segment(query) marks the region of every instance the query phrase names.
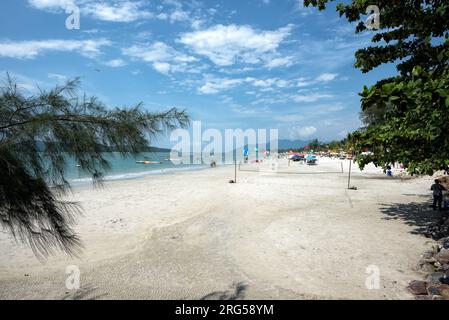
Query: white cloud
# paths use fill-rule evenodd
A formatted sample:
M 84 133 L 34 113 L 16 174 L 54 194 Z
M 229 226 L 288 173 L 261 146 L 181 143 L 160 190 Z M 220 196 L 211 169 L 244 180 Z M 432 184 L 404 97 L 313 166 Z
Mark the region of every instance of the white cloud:
M 167 13 L 162 12 L 160 13 L 156 16 L 156 17 L 161 20 L 168 20 L 169 16 Z
M 143 4 L 142 2 L 121 1 L 116 3 L 104 2 L 96 2 L 88 3 L 86 6 L 82 7 L 82 11 L 87 13 L 94 17 L 104 21 L 117 22 L 132 22 L 144 18 L 152 17 L 152 14 L 142 8 Z
M 200 29 L 202 25 L 204 22 L 204 20 L 196 18 L 195 18 L 191 20 L 191 25 L 192 29 L 196 30 Z
M 67 76 L 55 73 L 49 73 L 48 76 L 48 78 L 56 80 L 59 82 L 64 82 L 68 80 Z
M 156 42 L 150 45 L 138 45 L 122 50 L 123 54 L 152 64 L 153 68 L 160 73 L 167 74 L 175 72 L 195 72 L 195 69 L 189 64 L 196 61 L 197 59 L 191 56 L 186 55 L 178 51 L 162 42 Z
M 316 78 L 316 81 L 319 82 L 328 82 L 334 80 L 338 75 L 339 74 L 331 73 L 324 73 L 322 74 Z
M 306 87 L 311 85 L 315 83 L 314 82 L 309 80 L 310 79 L 304 78 L 301 78 L 297 79 L 296 87 L 297 86 L 299 88 Z
M 256 106 L 271 104 L 275 104 L 286 103 L 288 99 L 275 97 L 273 98 L 265 97 L 253 101 L 252 100 L 251 105 L 258 105 Z
M 324 99 L 332 98 L 334 96 L 329 94 L 324 94 L 318 93 L 312 92 L 314 93 L 301 94 L 293 95 L 292 98 L 295 102 L 306 102 L 310 103 L 311 102 L 315 102 L 319 100 Z
M 112 59 L 114 60 L 110 60 L 103 63 L 104 65 L 115 68 L 122 67 L 126 65 L 126 62 L 122 59 Z
M 310 109 L 308 113 L 311 115 L 318 116 L 325 115 L 327 114 L 341 111 L 345 109 L 345 107 L 342 103 L 338 102 L 335 103 L 315 105 L 314 107 Z
M 245 115 L 245 119 L 249 114 L 252 117 L 264 117 L 264 118 L 268 115 L 271 117 L 272 112 L 269 108 L 265 107 L 254 107 L 242 106 L 238 104 L 234 104 L 232 105 L 231 106 L 231 110 L 235 113 L 243 115 Z
M 189 20 L 189 16 L 187 12 L 186 12 L 182 10 L 178 9 L 174 11 L 170 14 L 170 18 L 169 16 L 171 22 L 181 21 L 185 21 Z
M 103 21 L 116 22 L 132 22 L 140 19 L 152 17 L 154 15 L 144 8 L 144 1 L 115 0 L 103 1 L 87 0 L 28 0 L 28 3 L 35 8 L 43 10 L 56 10 L 60 9 L 65 10 L 75 6 L 79 7 L 82 13 Z
M 28 0 L 28 3 L 35 8 L 42 10 L 55 11 L 65 10 L 75 6 L 80 8 L 82 14 L 88 15 L 99 20 L 113 22 L 131 22 L 142 19 L 149 18 L 156 18 L 162 20 L 167 20 L 171 22 L 189 21 L 197 26 L 199 22 L 192 17 L 191 13 L 182 9 L 183 5 L 181 2 L 173 1 L 164 1 L 165 4 L 173 7 L 170 12 L 160 12 L 156 14 L 150 11 L 146 8 L 148 1 L 124 0 Z M 163 6 L 158 6 L 159 10 L 163 10 Z
M 239 79 L 219 78 L 209 78 L 203 86 L 198 89 L 199 92 L 203 94 L 213 94 L 217 93 L 221 91 L 230 89 L 240 84 L 244 81 L 243 79 Z
M 184 2 L 169 0 L 163 0 L 163 5 L 156 6 L 159 13 L 156 16 L 157 19 L 167 21 L 171 23 L 180 22 L 186 22 L 190 23 L 191 27 L 195 30 L 199 29 L 201 25 L 204 21 L 199 15 L 199 3 L 195 1 L 182 1 Z M 214 15 L 214 8 L 206 10 L 209 15 Z M 167 7 L 171 7 L 168 10 Z
M 266 67 L 270 69 L 276 68 L 279 67 L 288 67 L 292 65 L 293 63 L 293 57 L 287 56 L 289 57 L 282 57 L 274 58 L 270 60 L 266 63 Z
M 264 92 L 269 91 L 273 91 L 274 88 L 287 88 L 292 86 L 291 82 L 277 78 L 273 78 L 259 79 L 251 77 L 241 78 L 219 78 L 210 76 L 206 76 L 204 80 L 204 85 L 200 87 L 198 91 L 205 94 L 212 94 L 227 90 L 241 84 L 245 84 L 250 85 Z M 259 104 L 262 101 L 258 100 Z
M 28 0 L 28 3 L 32 6 L 38 9 L 56 9 L 60 8 L 64 9 L 75 5 L 75 2 L 72 0 Z
M 316 84 L 324 83 L 329 82 L 337 78 L 338 74 L 334 73 L 324 73 L 314 78 L 316 79 L 305 78 L 301 78 L 297 79 L 297 81 L 296 86 L 300 88 L 310 86 Z
M 281 42 L 290 35 L 292 27 L 291 25 L 284 27 L 274 31 L 262 31 L 256 30 L 249 26 L 245 26 L 231 25 L 227 26 L 221 25 L 217 25 L 207 29 L 182 34 L 179 41 L 191 49 L 198 54 L 206 57 L 219 66 L 229 66 L 239 62 L 250 64 L 272 61 L 272 55 L 277 53 L 277 50 Z
M 290 129 L 290 138 L 294 140 L 295 139 L 301 139 L 308 138 L 314 135 L 317 131 L 317 130 L 314 126 L 310 126 L 304 127 L 295 126 Z
M 101 47 L 111 45 L 110 41 L 105 39 L 97 39 L 95 40 L 52 40 L 30 41 L 12 41 L 0 42 L 0 57 L 23 59 L 33 59 L 42 54 L 49 51 L 58 52 L 77 52 L 86 57 L 93 58 L 101 54 Z
M 214 8 L 209 8 L 208 10 L 207 8 L 207 13 L 212 16 L 216 14 L 217 14 L 218 10 Z
M 297 114 L 291 114 L 289 115 L 281 115 L 275 116 L 275 118 L 274 119 L 281 122 L 296 122 L 304 120 L 305 117 L 303 115 Z
M 315 80 L 308 81 L 303 78 L 290 80 L 286 80 L 279 78 L 262 78 L 260 79 L 252 77 L 240 78 L 221 78 L 210 76 L 206 76 L 203 80 L 204 84 L 199 90 L 200 92 L 209 94 L 227 90 L 234 87 L 238 84 L 251 86 L 257 89 L 259 93 L 278 91 L 276 98 L 263 98 L 252 102 L 252 104 L 277 104 L 277 103 L 290 101 L 310 103 L 311 102 L 315 102 L 319 100 L 333 98 L 334 95 L 325 93 L 321 93 L 314 91 L 304 91 L 300 93 L 292 94 L 286 94 L 282 95 L 280 90 L 285 89 L 298 88 L 304 86 L 308 86 L 318 82 Z M 225 82 L 225 86 L 221 84 Z
M 154 62 L 153 64 L 153 68 L 157 71 L 163 74 L 169 74 L 171 70 L 171 66 L 169 63 L 165 62 Z
M 291 84 L 289 81 L 276 78 L 258 79 L 250 77 L 246 77 L 245 81 L 253 85 L 253 86 L 258 87 L 266 88 L 275 86 L 281 88 L 286 88 L 291 86 Z
M 189 15 L 189 13 L 179 8 L 174 10 L 170 13 L 163 12 L 159 13 L 156 17 L 160 20 L 166 20 L 170 22 L 171 23 L 179 22 L 188 21 L 193 25 L 197 27 L 200 25 L 201 21 L 193 18 Z

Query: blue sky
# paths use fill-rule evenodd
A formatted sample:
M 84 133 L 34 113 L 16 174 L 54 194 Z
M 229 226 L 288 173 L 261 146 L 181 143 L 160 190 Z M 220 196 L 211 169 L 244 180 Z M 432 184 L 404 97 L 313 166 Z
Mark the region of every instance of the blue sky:
M 204 129 L 246 128 L 277 128 L 281 139 L 339 139 L 360 126 L 359 116 L 360 102 L 358 95 L 364 85 L 370 85 L 382 78 L 395 74 L 392 66 L 381 67 L 368 74 L 363 74 L 353 67 L 355 51 L 369 44 L 370 31 L 360 35 L 354 35 L 354 27 L 338 15 L 333 4 L 324 13 L 312 8 L 304 8 L 300 0 L 239 0 L 204 1 L 150 0 L 129 1 L 124 0 L 94 1 L 90 0 L 3 0 L 0 15 L 0 72 L 3 80 L 6 70 L 31 94 L 36 86 L 46 88 L 70 78 L 81 77 L 83 90 L 98 97 L 109 106 L 128 106 L 142 101 L 149 110 L 163 110 L 173 106 L 187 109 L 194 120 L 201 120 Z M 79 30 L 67 30 L 66 21 L 72 6 L 79 7 L 81 15 Z M 157 145 L 168 146 L 168 138 L 161 138 Z

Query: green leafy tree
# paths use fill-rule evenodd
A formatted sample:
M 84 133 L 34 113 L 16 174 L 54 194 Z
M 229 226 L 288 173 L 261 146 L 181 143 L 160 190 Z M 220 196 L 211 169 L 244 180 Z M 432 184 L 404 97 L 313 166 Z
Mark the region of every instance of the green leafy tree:
M 395 63 L 398 71 L 397 76 L 381 80 L 370 88 L 366 88 L 360 93 L 362 105 L 361 117 L 365 127 L 351 135 L 349 140 L 355 151 L 360 152 L 370 148 L 374 155 L 356 157 L 361 168 L 370 162 L 385 167 L 394 162 L 401 162 L 410 172 L 432 174 L 435 170 L 448 167 L 449 133 L 449 124 L 448 120 L 449 102 L 448 66 L 449 56 L 449 2 L 441 0 L 406 0 L 402 1 L 380 0 L 372 1 L 354 0 L 348 3 L 339 3 L 336 10 L 350 22 L 358 22 L 355 33 L 368 31 L 362 18 L 365 14 L 368 6 L 374 4 L 380 9 L 380 30 L 373 32 L 372 45 L 355 53 L 356 61 L 355 66 L 363 72 L 368 72 L 382 64 Z M 323 11 L 330 0 L 305 0 L 303 4 L 315 6 Z
M 81 241 L 72 229 L 74 215 L 81 210 L 76 203 L 63 201 L 62 197 L 70 187 L 65 177 L 68 160 L 75 159 L 83 173 L 89 173 L 95 182 L 101 182 L 104 173 L 111 169 L 105 157 L 104 150 L 113 149 L 125 157 L 135 155 L 147 148 L 152 139 L 163 132 L 178 127 L 185 127 L 190 123 L 189 118 L 185 111 L 174 109 L 159 113 L 145 111 L 140 103 L 135 107 L 109 109 L 94 97 L 80 96 L 77 92 L 79 80 L 74 80 L 48 91 L 41 91 L 36 96 L 25 95 L 8 76 L 8 81 L 0 90 L 0 223 L 2 227 L 12 233 L 17 240 L 27 243 L 39 257 L 44 257 L 60 249 L 70 254 L 77 254 L 82 247 Z
M 318 139 L 315 139 L 311 141 L 308 144 L 308 149 L 310 150 L 319 151 L 319 150 L 321 146 L 321 144 Z
M 362 94 L 362 108 L 366 108 L 373 104 L 382 106 L 386 110 L 380 123 L 368 125 L 364 130 L 360 130 L 353 134 L 352 138 L 357 150 L 367 148 L 375 153 L 371 155 L 358 157 L 361 165 L 372 162 L 379 166 L 385 167 L 396 162 L 402 163 L 411 173 L 431 174 L 436 170 L 447 168 L 449 162 L 449 70 L 445 70 L 442 74 L 424 71 L 420 67 L 416 67 L 412 77 L 403 78 L 385 84 L 380 87 L 365 88 Z

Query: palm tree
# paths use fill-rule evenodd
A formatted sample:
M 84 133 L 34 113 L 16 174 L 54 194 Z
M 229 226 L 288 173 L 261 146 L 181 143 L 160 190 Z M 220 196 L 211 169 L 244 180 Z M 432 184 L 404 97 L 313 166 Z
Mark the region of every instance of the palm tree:
M 26 95 L 8 75 L 6 83 L 0 90 L 0 225 L 14 236 L 15 240 L 27 243 L 38 257 L 44 258 L 59 249 L 71 255 L 77 255 L 82 248 L 82 242 L 72 229 L 74 215 L 80 211 L 80 207 L 75 203 L 63 201 L 62 196 L 71 188 L 64 175 L 68 159 L 75 159 L 83 172 L 91 175 L 95 183 L 101 183 L 103 175 L 110 167 L 104 153 L 105 149 L 119 152 L 123 156 L 133 156 L 147 149 L 152 139 L 162 133 L 175 128 L 188 126 L 190 121 L 186 112 L 174 108 L 165 112 L 148 112 L 139 104 L 133 107 L 109 109 L 94 97 L 78 94 L 79 79 L 72 80 L 49 91 L 42 90 L 36 95 Z

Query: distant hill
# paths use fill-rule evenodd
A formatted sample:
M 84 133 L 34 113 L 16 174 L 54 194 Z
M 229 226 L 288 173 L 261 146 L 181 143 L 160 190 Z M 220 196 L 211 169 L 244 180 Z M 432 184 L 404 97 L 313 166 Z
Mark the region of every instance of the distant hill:
M 168 153 L 172 150 L 168 149 L 155 147 L 149 146 L 143 150 L 141 151 L 144 152 L 164 152 Z M 43 142 L 41 141 L 37 141 L 36 143 L 37 147 L 40 151 L 44 151 L 45 150 L 45 146 Z M 104 146 L 104 152 L 113 152 L 116 150 L 106 147 L 108 146 Z
M 280 139 L 278 143 L 278 147 L 279 151 L 293 149 L 297 149 L 301 148 L 305 146 L 310 142 L 308 141 L 298 140 L 294 140 Z
M 162 148 L 156 147 L 148 147 L 147 153 L 148 152 L 159 152 L 170 153 L 171 151 L 171 149 Z

